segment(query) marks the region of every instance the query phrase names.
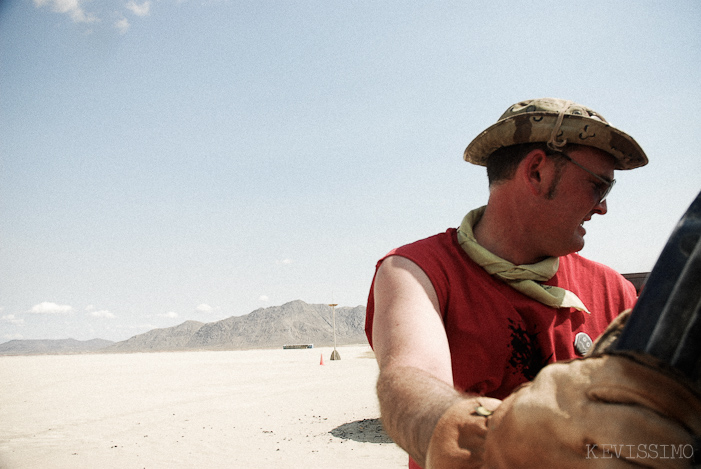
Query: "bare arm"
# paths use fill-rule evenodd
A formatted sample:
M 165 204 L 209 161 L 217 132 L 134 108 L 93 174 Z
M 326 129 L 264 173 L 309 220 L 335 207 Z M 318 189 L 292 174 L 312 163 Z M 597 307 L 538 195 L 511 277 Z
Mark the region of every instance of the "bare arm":
M 388 434 L 420 465 L 424 464 L 427 450 L 434 427 L 445 411 L 462 397 L 453 387 L 450 352 L 435 290 L 425 273 L 414 262 L 402 257 L 394 256 L 385 260 L 378 270 L 374 286 L 375 315 L 373 325 L 373 343 L 380 370 L 377 388 L 383 423 Z
M 385 371 L 381 371 L 377 387 L 383 425 L 386 431 L 398 445 L 406 451 L 420 466 L 424 467 L 430 441 L 437 423 L 444 413 L 455 403 L 460 400 L 460 396 L 454 389 L 423 370 L 411 367 L 392 366 Z

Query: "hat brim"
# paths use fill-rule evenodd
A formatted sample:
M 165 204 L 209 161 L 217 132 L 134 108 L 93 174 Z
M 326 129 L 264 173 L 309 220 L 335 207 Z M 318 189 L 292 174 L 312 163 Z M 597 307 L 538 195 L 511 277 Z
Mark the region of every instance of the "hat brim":
M 622 170 L 634 169 L 646 165 L 649 161 L 643 150 L 631 136 L 600 120 L 578 115 L 565 115 L 556 138 L 556 142 L 590 146 L 611 154 L 616 160 L 615 169 Z M 482 132 L 469 144 L 464 153 L 464 160 L 474 164 L 485 166 L 488 158 L 493 152 L 503 147 L 527 143 L 548 142 L 559 115 L 551 112 L 530 112 L 500 120 Z

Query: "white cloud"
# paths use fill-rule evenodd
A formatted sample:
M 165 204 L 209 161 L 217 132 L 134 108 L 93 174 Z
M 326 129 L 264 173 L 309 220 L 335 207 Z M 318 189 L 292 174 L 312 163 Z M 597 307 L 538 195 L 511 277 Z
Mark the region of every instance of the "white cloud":
M 151 2 L 148 0 L 144 1 L 143 3 L 139 5 L 133 0 L 132 0 L 127 3 L 126 8 L 131 11 L 134 15 L 142 17 L 149 15 Z
M 86 11 L 84 7 L 90 0 L 32 0 L 37 8 L 48 8 L 57 13 L 69 16 L 74 23 L 84 23 L 88 24 L 101 22 L 100 18 L 94 13 Z M 145 0 L 140 2 L 136 0 L 129 0 L 124 6 L 129 12 L 137 17 L 145 17 L 150 15 L 151 0 Z M 126 34 L 131 26 L 129 21 L 122 13 L 115 12 L 118 16 L 112 26 L 122 34 Z M 92 33 L 92 30 L 87 31 Z
M 24 320 L 20 318 L 16 318 L 14 314 L 10 314 L 8 315 L 2 316 L 1 320 L 4 322 L 15 325 L 22 325 L 24 324 Z
M 177 318 L 178 316 L 178 314 L 172 311 L 169 312 L 156 315 L 159 317 L 173 318 Z
M 91 304 L 86 306 L 85 311 L 90 311 L 94 309 L 94 305 Z
M 209 305 L 204 303 L 199 305 L 195 308 L 197 312 L 208 313 L 210 312 L 214 309 Z
M 81 5 L 81 0 L 34 0 L 34 4 L 38 7 L 42 7 L 49 4 L 55 12 L 63 14 L 68 14 L 75 23 L 92 23 L 100 20 L 95 15 L 86 12 Z
M 51 302 L 43 302 L 36 305 L 31 308 L 30 313 L 43 314 L 65 314 L 69 313 L 74 309 L 68 305 L 59 305 L 55 303 Z
M 93 311 L 89 313 L 90 315 L 94 317 L 105 318 L 113 318 L 116 316 L 115 315 L 107 310 L 100 310 L 96 311 Z
M 293 263 L 293 260 L 289 258 L 284 258 L 286 259 L 276 261 L 277 265 L 278 264 L 288 265 Z
M 122 17 L 121 19 L 115 22 L 115 28 L 118 29 L 121 34 L 125 34 L 128 30 L 130 28 L 130 24 L 128 20 L 126 18 Z
M 269 301 L 269 297 L 265 295 L 261 295 L 258 299 L 259 299 L 259 301 L 267 302 Z

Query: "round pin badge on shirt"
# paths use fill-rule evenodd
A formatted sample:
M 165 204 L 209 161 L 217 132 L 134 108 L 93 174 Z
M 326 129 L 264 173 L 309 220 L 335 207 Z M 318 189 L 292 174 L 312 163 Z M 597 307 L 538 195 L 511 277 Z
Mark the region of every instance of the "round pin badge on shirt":
M 589 335 L 583 332 L 581 332 L 575 335 L 574 346 L 575 350 L 580 356 L 584 356 L 589 350 L 593 344 L 593 342 Z

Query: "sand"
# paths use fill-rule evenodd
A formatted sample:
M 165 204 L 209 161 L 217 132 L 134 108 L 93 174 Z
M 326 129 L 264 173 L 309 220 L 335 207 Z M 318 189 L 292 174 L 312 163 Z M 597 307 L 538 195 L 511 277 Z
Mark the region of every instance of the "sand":
M 337 347 L 342 360 L 329 361 L 332 349 L 231 351 L 0 357 L 0 469 L 62 468 L 171 468 L 407 468 L 407 455 L 387 438 L 378 422 L 379 412 L 374 389 L 378 368 L 368 346 Z M 324 365 L 319 364 L 323 353 Z

